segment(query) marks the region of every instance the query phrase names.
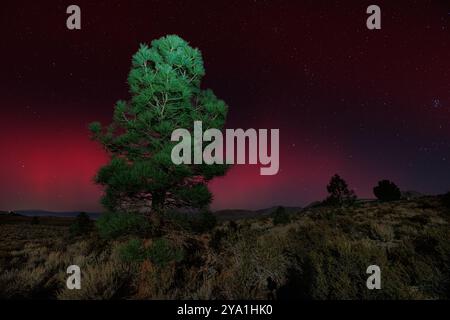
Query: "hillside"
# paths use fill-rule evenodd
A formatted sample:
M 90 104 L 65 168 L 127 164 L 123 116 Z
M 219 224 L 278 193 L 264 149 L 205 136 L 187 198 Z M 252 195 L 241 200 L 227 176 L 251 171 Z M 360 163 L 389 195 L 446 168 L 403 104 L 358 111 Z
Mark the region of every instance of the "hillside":
M 275 225 L 269 216 L 222 222 L 209 232 L 194 233 L 178 228 L 157 236 L 144 236 L 143 248 L 152 254 L 143 259 L 136 259 L 136 239 L 129 242 L 130 236 L 121 236 L 108 240 L 100 238 L 96 231 L 80 236 L 70 236 L 68 225 L 0 224 L 0 298 L 104 299 L 119 298 L 144 299 L 450 299 L 450 249 L 449 228 L 450 210 L 439 197 L 421 197 L 414 199 L 383 203 L 375 201 L 358 203 L 347 208 L 312 206 L 290 214 L 291 222 Z M 83 290 L 65 290 L 65 268 L 72 264 L 80 265 L 83 273 Z M 376 264 L 381 268 L 382 290 L 367 290 L 367 266 Z
M 266 208 L 267 209 L 254 210 L 236 209 L 232 209 L 218 210 L 213 213 L 220 220 L 237 220 L 242 219 L 255 218 L 267 216 L 275 212 L 278 207 L 274 207 Z M 283 207 L 286 211 L 286 212 L 291 214 L 300 212 L 303 209 L 300 207 Z

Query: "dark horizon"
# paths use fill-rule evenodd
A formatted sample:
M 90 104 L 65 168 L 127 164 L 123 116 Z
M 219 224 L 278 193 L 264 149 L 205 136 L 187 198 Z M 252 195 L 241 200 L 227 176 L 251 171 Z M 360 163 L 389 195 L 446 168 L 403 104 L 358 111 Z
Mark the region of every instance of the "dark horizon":
M 212 212 L 216 212 L 226 210 L 238 210 L 259 211 L 278 207 L 293 208 L 306 208 L 311 205 L 317 202 L 321 202 L 325 200 L 325 198 L 321 199 L 317 199 L 305 204 L 293 205 L 276 204 L 272 206 L 255 208 L 249 209 L 250 208 L 245 208 L 231 207 L 227 208 L 213 209 Z M 67 213 L 75 213 L 84 212 L 90 214 L 101 214 L 106 212 L 106 209 L 102 209 L 98 211 L 94 211 L 76 210 L 77 209 L 69 210 L 60 210 L 38 209 L 4 209 L 0 208 L 0 212 L 34 212 L 32 211 L 40 212 Z M 429 197 L 427 196 L 434 197 L 443 196 L 445 193 L 427 194 L 423 194 L 415 190 L 402 190 L 402 193 L 407 192 L 411 192 L 416 193 L 416 192 L 422 196 Z M 358 201 L 377 201 L 377 199 L 374 195 L 373 197 L 357 198 Z
M 329 2 L 325 4 L 315 2 L 219 1 L 210 4 L 158 1 L 122 4 L 117 1 L 78 2 L 82 12 L 82 30 L 69 32 L 66 27 L 66 7 L 71 3 L 61 1 L 56 3 L 28 3 L 25 9 L 12 3 L 5 3 L 0 14 L 0 31 L 5 47 L 2 51 L 0 86 L 3 113 L 0 119 L 0 208 L 34 207 L 70 211 L 100 211 L 101 188 L 92 182 L 97 169 L 109 160 L 99 145 L 90 140 L 87 125 L 96 119 L 109 124 L 115 101 L 129 98 L 126 82 L 132 55 L 141 43 L 147 43 L 166 34 L 177 34 L 202 51 L 206 72 L 203 88 L 210 88 L 229 105 L 227 128 L 280 128 L 280 172 L 274 176 L 259 176 L 259 165 L 236 165 L 223 177 L 215 179 L 210 185 L 214 195 L 213 210 L 230 208 L 257 209 L 276 205 L 303 206 L 326 197 L 326 185 L 333 174 L 340 174 L 360 198 L 373 197 L 372 188 L 382 179 L 392 180 L 403 190 L 412 190 L 425 194 L 442 194 L 450 190 L 450 50 L 449 35 L 450 3 L 442 1 L 377 1 L 382 11 L 382 30 L 369 31 L 366 27 L 368 1 Z

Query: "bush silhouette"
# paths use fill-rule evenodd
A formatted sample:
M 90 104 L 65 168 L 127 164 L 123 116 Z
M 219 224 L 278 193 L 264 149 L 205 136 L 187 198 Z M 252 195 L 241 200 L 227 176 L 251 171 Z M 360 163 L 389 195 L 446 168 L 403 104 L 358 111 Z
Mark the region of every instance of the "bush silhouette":
M 450 192 L 447 192 L 443 197 L 443 204 L 448 208 L 450 208 Z
M 32 225 L 36 225 L 40 224 L 40 222 L 39 217 L 35 216 L 33 216 L 31 221 L 30 224 Z
M 280 206 L 272 213 L 272 217 L 274 225 L 285 224 L 289 223 L 290 222 L 290 218 L 284 207 Z
M 373 192 L 376 197 L 380 200 L 383 201 L 392 201 L 399 200 L 401 197 L 401 193 L 399 188 L 392 182 L 388 180 L 381 180 L 383 181 L 379 181 L 377 186 L 373 188 Z
M 70 231 L 71 235 L 78 235 L 85 234 L 91 231 L 92 227 L 92 222 L 89 217 L 85 212 L 80 212 L 82 213 L 78 214 L 75 220 L 71 225 L 70 227 Z
M 340 177 L 339 175 L 335 174 L 331 179 L 327 186 L 327 190 L 329 195 L 325 202 L 332 205 L 350 205 L 354 203 L 356 199 L 356 197 L 353 190 L 350 190 L 345 180 Z

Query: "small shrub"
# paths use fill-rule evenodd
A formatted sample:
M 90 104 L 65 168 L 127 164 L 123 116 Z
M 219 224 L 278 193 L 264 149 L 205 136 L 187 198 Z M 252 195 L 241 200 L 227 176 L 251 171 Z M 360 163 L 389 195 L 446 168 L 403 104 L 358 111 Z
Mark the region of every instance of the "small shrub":
M 373 192 L 374 194 L 379 200 L 384 201 L 393 201 L 400 200 L 401 196 L 401 192 L 399 188 L 392 182 L 388 180 L 381 180 L 383 181 L 379 181 L 377 186 L 373 188 Z
M 394 230 L 392 226 L 388 224 L 385 224 L 373 222 L 369 224 L 371 229 L 370 231 L 372 235 L 371 239 L 381 240 L 386 242 L 394 240 L 395 236 Z
M 76 218 L 74 222 L 71 224 L 70 229 L 70 234 L 75 236 L 76 235 L 86 234 L 87 233 L 91 231 L 92 227 L 92 222 L 87 214 L 83 212 L 81 212 Z
M 229 231 L 233 233 L 235 233 L 239 231 L 239 226 L 235 221 L 231 220 L 228 222 L 228 226 L 227 226 Z
M 143 235 L 150 231 L 150 223 L 144 216 L 137 214 L 108 213 L 101 216 L 96 223 L 100 236 L 107 239 L 116 238 L 125 235 Z
M 174 261 L 177 262 L 182 261 L 184 253 L 182 249 L 173 248 L 167 240 L 163 238 L 155 240 L 150 248 L 146 252 L 146 256 L 155 264 L 160 267 L 163 267 Z
M 122 245 L 118 248 L 119 256 L 122 261 L 128 263 L 138 262 L 142 262 L 145 258 L 145 251 L 143 247 L 142 241 L 138 239 L 131 239 L 126 243 Z
M 227 272 L 222 275 L 217 284 L 221 292 L 225 299 L 267 299 L 267 280 L 270 276 L 274 282 L 279 283 L 283 282 L 289 262 L 288 257 L 283 254 L 287 244 L 286 237 L 277 235 L 267 235 L 260 237 L 252 233 L 243 236 L 234 244 L 229 247 L 227 251 L 228 257 L 224 257 Z
M 337 213 L 338 214 L 342 212 L 340 210 L 336 210 L 330 209 L 331 210 L 327 210 L 323 213 L 323 217 L 328 220 L 331 221 L 335 221 L 337 217 Z
M 216 229 L 212 234 L 209 243 L 209 245 L 213 250 L 218 251 L 219 251 L 223 244 L 223 240 L 226 239 L 227 233 L 227 232 L 221 229 Z
M 289 223 L 290 221 L 290 217 L 288 213 L 286 212 L 285 208 L 280 206 L 280 207 L 277 208 L 272 215 L 274 225 L 285 224 Z

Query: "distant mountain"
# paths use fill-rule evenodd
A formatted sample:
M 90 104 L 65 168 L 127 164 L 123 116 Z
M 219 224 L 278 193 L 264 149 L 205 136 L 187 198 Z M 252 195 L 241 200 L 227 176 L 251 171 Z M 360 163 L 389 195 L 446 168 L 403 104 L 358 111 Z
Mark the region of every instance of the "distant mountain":
M 231 209 L 219 210 L 214 213 L 219 220 L 236 220 L 246 218 L 252 218 L 259 217 L 268 216 L 274 212 L 279 206 L 275 206 L 273 207 L 258 210 L 236 209 Z M 50 217 L 73 218 L 77 216 L 81 211 L 62 211 L 64 212 L 41 210 L 34 209 L 30 210 L 19 210 L 11 212 L 7 211 L 0 211 L 0 215 L 10 215 L 12 214 L 30 217 L 36 216 L 39 217 Z M 284 207 L 287 213 L 295 213 L 301 210 L 301 207 Z M 90 212 L 86 212 L 89 217 L 94 220 L 98 219 L 102 213 Z
M 0 215 L 16 216 L 19 215 L 19 214 L 13 211 L 0 211 Z
M 215 211 L 214 213 L 219 220 L 236 220 L 246 218 L 252 218 L 268 216 L 274 212 L 279 206 L 275 206 L 273 207 L 258 210 L 236 209 L 227 209 Z M 300 207 L 284 207 L 287 213 L 295 213 L 299 212 L 302 208 Z
M 51 217 L 75 217 L 80 214 L 81 211 L 73 211 L 57 212 L 53 211 L 37 210 L 18 210 L 13 212 L 25 216 L 33 216 L 44 217 L 46 216 Z M 99 218 L 100 217 L 100 213 L 92 213 L 86 212 L 89 217 L 94 220 Z

